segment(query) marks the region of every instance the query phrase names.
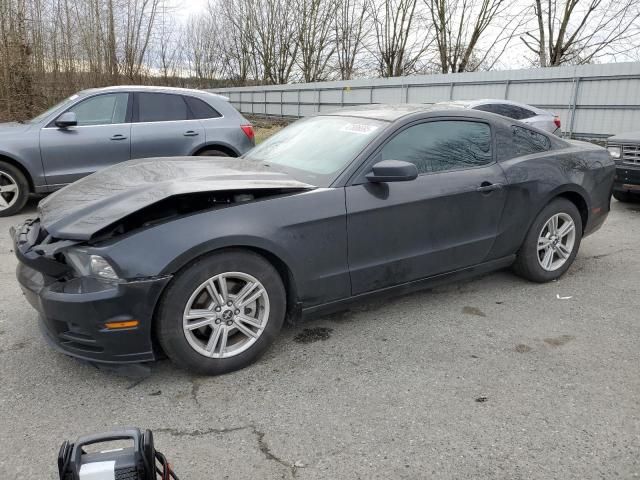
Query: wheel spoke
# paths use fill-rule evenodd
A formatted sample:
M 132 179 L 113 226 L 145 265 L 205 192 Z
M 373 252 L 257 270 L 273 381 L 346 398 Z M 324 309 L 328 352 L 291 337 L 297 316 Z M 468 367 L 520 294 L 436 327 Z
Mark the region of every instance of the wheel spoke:
M 543 267 L 548 270 L 550 268 L 553 261 L 554 252 L 552 248 L 548 248 L 545 252 L 542 262 Z
M 259 328 L 262 326 L 260 321 L 256 319 L 243 314 L 240 314 L 236 316 L 236 320 L 254 327 Z
M 8 203 L 7 202 L 1 194 L 0 195 L 0 208 L 4 208 L 8 207 Z
M 254 290 L 257 285 L 256 283 L 249 281 L 248 280 L 244 287 L 240 290 L 236 296 L 234 304 L 235 303 L 236 305 L 240 305 L 249 294 Z
M 565 259 L 569 257 L 570 253 L 566 246 L 561 243 L 560 242 L 557 246 L 557 252 L 559 256 L 563 259 Z
M 228 299 L 228 290 L 226 277 L 224 275 L 220 275 L 218 278 L 218 282 L 220 287 L 220 294 L 222 299 L 224 303 L 226 303 Z
M 212 316 L 212 312 L 210 310 L 206 309 L 193 309 L 189 311 L 187 315 L 184 316 L 185 320 L 191 320 L 203 318 Z
M 3 193 L 16 192 L 17 190 L 17 185 L 13 184 L 7 184 L 9 185 L 0 186 L 0 192 Z
M 221 328 L 222 332 L 221 334 L 220 343 L 219 354 L 222 355 L 225 353 L 227 347 L 228 335 L 228 330 L 225 326 Z
M 225 302 L 222 296 L 218 291 L 213 279 L 210 279 L 207 284 L 206 288 L 213 301 L 218 305 L 222 306 L 226 303 Z
M 566 221 L 559 230 L 557 234 L 559 238 L 563 238 L 574 230 L 575 226 L 573 222 Z
M 218 344 L 223 330 L 226 331 L 225 327 L 221 325 L 214 325 L 211 335 L 205 347 L 206 352 L 211 356 L 213 355 Z M 226 341 L 225 344 L 226 346 Z
M 193 330 L 212 324 L 214 320 L 213 318 L 203 318 L 200 320 L 189 323 L 186 327 L 189 330 Z
M 257 337 L 257 333 L 252 331 L 251 329 L 246 326 L 243 322 L 237 319 L 235 323 L 236 328 L 246 336 L 251 338 L 255 338 Z

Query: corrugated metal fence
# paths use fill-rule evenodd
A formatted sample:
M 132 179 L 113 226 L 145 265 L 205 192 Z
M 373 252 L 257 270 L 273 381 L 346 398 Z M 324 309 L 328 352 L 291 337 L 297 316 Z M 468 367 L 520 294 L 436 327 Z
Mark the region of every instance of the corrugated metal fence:
M 374 103 L 432 103 L 450 100 L 463 100 L 484 98 L 507 99 L 522 102 L 550 110 L 560 116 L 565 134 L 575 137 L 597 138 L 634 130 L 640 130 L 640 62 L 521 70 L 426 75 L 402 77 L 270 86 L 229 88 L 211 90 L 228 97 L 237 109 L 246 114 L 289 117 L 302 117 L 318 112 L 333 110 L 341 107 Z

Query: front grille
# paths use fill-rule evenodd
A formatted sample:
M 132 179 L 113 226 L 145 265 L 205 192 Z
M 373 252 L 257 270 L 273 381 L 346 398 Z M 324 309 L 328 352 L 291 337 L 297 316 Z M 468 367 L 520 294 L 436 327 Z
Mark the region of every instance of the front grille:
M 622 159 L 623 163 L 640 164 L 640 145 L 622 145 Z

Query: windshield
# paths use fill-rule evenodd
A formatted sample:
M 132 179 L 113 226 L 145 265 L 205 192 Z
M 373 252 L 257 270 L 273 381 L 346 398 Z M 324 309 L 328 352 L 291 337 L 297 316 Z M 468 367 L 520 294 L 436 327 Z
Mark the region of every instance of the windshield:
M 78 98 L 78 94 L 71 96 L 55 105 L 27 122 L 30 123 L 38 123 L 44 120 L 52 113 L 67 104 Z
M 319 116 L 297 121 L 257 146 L 245 155 L 246 159 L 258 161 L 286 172 L 298 180 L 320 187 L 328 187 L 355 158 L 362 149 L 388 124 L 382 121 L 360 118 L 332 116 Z

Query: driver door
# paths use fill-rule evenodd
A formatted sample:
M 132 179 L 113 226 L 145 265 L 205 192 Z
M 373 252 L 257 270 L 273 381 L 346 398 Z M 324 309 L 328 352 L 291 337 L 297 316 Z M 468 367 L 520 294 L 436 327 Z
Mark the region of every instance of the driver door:
M 505 200 L 505 177 L 499 165 L 495 163 L 490 125 L 486 123 L 456 119 L 431 121 L 410 125 L 391 138 L 372 159 L 370 165 L 353 185 L 346 187 L 347 226 L 348 234 L 348 257 L 353 295 L 404 283 L 478 264 L 486 260 L 495 239 Z M 369 183 L 363 177 L 377 161 L 390 159 L 407 161 L 416 164 L 419 174 L 415 180 L 399 182 Z
M 77 126 L 58 128 L 54 120 L 40 130 L 40 150 L 47 182 L 50 186 L 59 186 L 70 183 L 100 169 L 130 159 L 131 131 L 129 100 L 130 94 L 126 92 L 115 92 L 98 95 L 81 100 L 65 111 L 75 113 L 78 121 Z

